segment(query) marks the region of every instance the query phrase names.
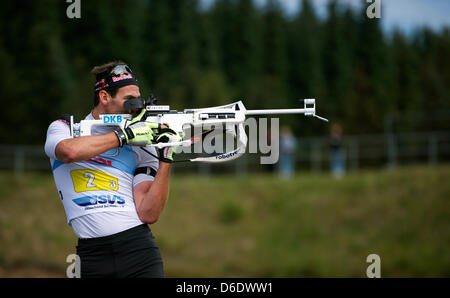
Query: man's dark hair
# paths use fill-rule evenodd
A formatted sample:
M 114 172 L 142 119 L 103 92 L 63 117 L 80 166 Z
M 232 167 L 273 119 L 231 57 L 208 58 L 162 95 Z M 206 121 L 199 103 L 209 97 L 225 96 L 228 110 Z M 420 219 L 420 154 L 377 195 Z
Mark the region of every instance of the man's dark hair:
M 111 71 L 115 66 L 119 65 L 126 64 L 125 62 L 119 60 L 117 61 L 113 61 L 102 65 L 96 66 L 91 70 L 91 72 L 96 78 L 96 82 L 97 82 L 99 75 L 103 73 L 107 73 Z M 115 97 L 118 91 L 118 89 L 115 89 L 111 90 L 106 90 L 111 97 Z M 99 100 L 99 93 L 95 93 L 94 96 L 94 107 L 98 106 Z

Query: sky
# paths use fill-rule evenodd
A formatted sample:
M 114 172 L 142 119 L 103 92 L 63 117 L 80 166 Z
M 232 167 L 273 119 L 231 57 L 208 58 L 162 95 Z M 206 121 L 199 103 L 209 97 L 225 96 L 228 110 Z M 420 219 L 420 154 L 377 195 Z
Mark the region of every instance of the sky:
M 435 30 L 440 30 L 445 26 L 450 27 L 450 0 L 378 0 L 381 5 L 381 24 L 384 30 L 388 32 L 397 29 L 406 33 L 410 33 L 419 27 L 427 26 Z M 298 11 L 301 0 L 278 0 L 281 4 L 287 14 L 292 14 Z M 329 0 L 311 0 L 316 8 L 317 14 L 321 17 L 326 17 L 326 8 Z M 361 11 L 361 5 L 369 6 L 373 0 L 338 0 L 341 2 L 357 8 Z M 262 6 L 268 0 L 253 0 L 257 5 Z M 201 0 L 207 6 L 215 0 Z

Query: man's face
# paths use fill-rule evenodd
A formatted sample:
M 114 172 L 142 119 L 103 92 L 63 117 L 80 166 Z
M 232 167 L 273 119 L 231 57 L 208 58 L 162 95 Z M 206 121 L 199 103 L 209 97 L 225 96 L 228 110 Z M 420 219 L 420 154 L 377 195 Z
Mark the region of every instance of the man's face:
M 106 113 L 111 114 L 124 114 L 122 113 L 132 114 L 133 111 L 130 111 L 124 110 L 123 105 L 125 101 L 131 99 L 140 97 L 140 94 L 139 87 L 135 85 L 130 85 L 119 88 L 118 91 L 114 97 L 111 97 L 111 101 L 109 103 L 105 108 L 106 108 Z

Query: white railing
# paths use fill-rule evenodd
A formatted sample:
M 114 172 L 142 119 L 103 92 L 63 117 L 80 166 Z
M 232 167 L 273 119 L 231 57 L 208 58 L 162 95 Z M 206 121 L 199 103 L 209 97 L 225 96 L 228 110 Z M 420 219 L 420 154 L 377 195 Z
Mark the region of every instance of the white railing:
M 360 135 L 347 135 L 342 138 L 342 147 L 345 158 L 346 167 L 348 171 L 356 171 L 362 168 L 373 167 L 385 167 L 394 168 L 405 164 L 416 163 L 426 163 L 432 165 L 450 161 L 450 131 L 434 131 L 436 132 Z M 28 171 L 50 171 L 50 164 L 42 146 L 36 145 L 0 145 L 0 169 L 12 170 L 19 175 Z M 327 136 L 317 137 L 297 138 L 297 150 L 295 161 L 297 170 L 318 172 L 323 171 L 328 171 L 330 159 L 330 150 Z M 174 172 L 197 172 L 201 174 L 209 174 L 217 171 L 237 173 L 257 172 L 272 169 L 277 166 L 263 165 L 259 164 L 260 160 L 260 154 L 247 154 L 234 161 L 218 165 L 202 164 L 186 164 L 174 166 Z

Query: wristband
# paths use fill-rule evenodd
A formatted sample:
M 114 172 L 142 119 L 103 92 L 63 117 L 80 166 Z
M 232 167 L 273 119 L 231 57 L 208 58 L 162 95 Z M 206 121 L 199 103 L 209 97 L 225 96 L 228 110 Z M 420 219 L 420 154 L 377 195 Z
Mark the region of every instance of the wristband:
M 123 147 L 123 145 L 127 143 L 127 140 L 125 135 L 122 131 L 118 130 L 116 130 L 114 131 L 119 141 L 119 146 L 122 147 Z

